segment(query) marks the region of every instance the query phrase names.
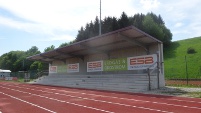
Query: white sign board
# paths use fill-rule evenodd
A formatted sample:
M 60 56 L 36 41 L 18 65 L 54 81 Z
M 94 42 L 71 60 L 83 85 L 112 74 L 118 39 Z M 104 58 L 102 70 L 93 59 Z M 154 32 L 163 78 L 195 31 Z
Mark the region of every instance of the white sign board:
M 91 62 L 87 62 L 87 72 L 94 72 L 103 71 L 103 61 L 95 61 Z
M 70 73 L 79 72 L 79 63 L 74 63 L 76 64 L 68 64 L 67 67 L 67 72 Z
M 49 66 L 49 73 L 57 73 L 57 66 Z
M 156 62 L 157 62 L 157 55 L 155 54 L 151 55 L 140 56 L 134 57 L 129 57 L 127 58 L 128 66 L 128 70 L 137 70 L 150 68 L 151 69 L 155 68 L 157 64 L 153 64 Z

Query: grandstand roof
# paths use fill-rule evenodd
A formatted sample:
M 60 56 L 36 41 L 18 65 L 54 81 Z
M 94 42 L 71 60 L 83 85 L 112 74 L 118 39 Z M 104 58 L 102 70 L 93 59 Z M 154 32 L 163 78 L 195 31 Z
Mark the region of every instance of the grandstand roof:
M 83 59 L 84 56 L 90 54 L 100 53 L 104 53 L 108 54 L 111 51 L 120 49 L 125 48 L 133 47 L 138 46 L 143 47 L 145 51 L 149 51 L 148 46 L 154 43 L 162 43 L 162 42 L 155 38 L 140 30 L 133 26 L 129 26 L 129 27 L 124 28 L 111 32 L 98 36 L 94 37 L 78 42 L 72 44 L 67 46 L 43 53 L 28 57 L 27 59 L 37 61 L 47 62 L 51 62 L 55 60 L 63 60 L 74 57 L 78 57 Z

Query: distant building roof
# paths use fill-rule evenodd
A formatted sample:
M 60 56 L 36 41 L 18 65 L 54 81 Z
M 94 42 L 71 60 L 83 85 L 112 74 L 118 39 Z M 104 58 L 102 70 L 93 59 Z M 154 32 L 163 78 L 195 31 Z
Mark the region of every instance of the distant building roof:
M 12 72 L 9 70 L 4 70 L 0 69 L 0 72 Z

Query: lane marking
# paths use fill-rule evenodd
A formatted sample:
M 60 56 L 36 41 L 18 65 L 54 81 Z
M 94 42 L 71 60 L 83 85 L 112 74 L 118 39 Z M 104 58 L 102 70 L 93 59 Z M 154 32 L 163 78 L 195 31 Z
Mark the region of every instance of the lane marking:
M 181 107 L 195 109 L 201 109 L 201 108 L 197 107 L 194 107 L 182 105 L 171 104 L 158 102 L 147 101 L 132 99 L 124 98 L 114 97 L 102 95 L 93 94 L 89 94 L 77 92 L 68 91 L 62 90 L 59 91 L 76 93 L 88 95 L 90 95 L 102 97 L 117 98 L 118 99 L 129 100 L 136 101 L 145 102 L 149 102 L 155 104 L 159 104 L 172 106 Z M 100 101 L 104 102 L 105 101 L 99 100 L 94 100 L 96 99 L 92 100 L 94 99 L 79 97 L 70 95 L 66 95 L 64 96 L 69 96 L 73 98 L 78 98 L 91 100 L 96 101 Z M 30 90 L 40 91 L 48 93 L 53 93 L 53 92 L 46 91 L 42 90 L 38 90 L 32 89 Z M 16 86 L 14 87 L 17 87 L 26 89 L 30 89 L 31 88 L 27 88 Z M 53 90 L 57 90 L 58 91 L 57 89 L 51 89 L 45 88 L 43 89 Z M 65 94 L 55 93 L 54 94 L 60 95 L 64 95 Z M 120 103 L 115 103 L 120 105 L 122 104 Z M 34 88 L 39 88 L 37 87 L 36 87 Z M 108 101 L 107 101 L 105 102 L 110 102 Z M 31 87 L 33 87 L 32 85 Z M 126 103 L 125 105 L 127 105 Z
M 37 90 L 28 88 L 24 88 L 27 89 L 37 91 L 41 91 L 41 92 L 54 94 L 64 96 L 68 96 L 69 97 L 82 99 L 96 101 L 108 103 L 117 104 L 119 105 L 128 106 L 127 104 L 116 103 L 107 101 L 93 99 L 81 97 L 80 96 L 76 96 L 65 94 L 56 93 L 42 90 Z M 114 97 L 98 95 L 100 97 L 108 97 L 118 99 L 129 100 L 130 102 L 130 100 L 134 101 L 143 102 L 150 103 L 159 104 L 172 106 L 181 107 L 195 109 L 201 109 L 201 108 L 197 107 L 193 107 L 181 105 L 171 104 L 159 102 L 146 101 L 142 100 L 130 99 L 122 98 Z M 94 94 L 93 96 L 98 96 Z M 130 105 L 129 105 L 130 107 L 132 106 Z M 17 85 L 16 87 L 18 87 Z
M 132 99 L 124 98 L 114 97 L 102 95 L 92 94 L 82 93 L 78 93 L 81 94 L 89 95 L 101 97 L 111 98 L 125 100 L 134 101 L 143 102 L 157 104 L 167 105 L 170 106 L 181 107 L 193 109 L 201 109 L 201 108 L 197 107 L 194 107 L 182 105 L 172 104 L 159 102 L 155 102 L 142 100 Z M 55 93 L 53 94 L 68 96 L 74 98 L 88 99 L 89 100 L 97 101 L 97 100 L 93 100 L 93 99 L 86 98 L 75 96 L 63 94 L 57 93 Z M 38 91 L 49 93 L 49 92 L 49 91 L 39 90 Z M 24 88 L 24 89 L 28 89 L 37 91 L 37 90 L 28 88 Z M 62 90 L 61 91 L 66 92 L 70 92 L 72 91 L 68 91 Z M 14 86 L 15 87 L 23 88 L 24 87 Z M 103 101 L 101 100 L 99 100 L 99 101 Z M 57 89 L 52 89 L 55 90 Z M 51 93 L 52 93 L 54 92 L 50 92 Z M 108 100 L 107 102 L 109 102 Z M 120 102 L 119 104 L 121 104 Z
M 31 105 L 39 108 L 52 113 L 56 113 L 56 112 L 48 109 L 40 106 L 27 101 L 21 99 L 8 94 L 1 92 L 0 93 L 2 94 L 10 97 L 11 98 L 15 99 L 20 101 Z M 0 113 L 1 113 L 1 112 L 0 111 Z
M 100 100 L 86 98 L 73 96 L 71 95 L 67 95 L 68 96 L 72 98 L 77 98 L 81 99 L 90 100 L 97 102 L 101 102 L 111 104 L 123 106 L 135 108 L 138 108 L 146 110 L 154 111 L 168 113 L 172 113 L 174 112 L 165 111 L 157 109 L 148 108 L 146 107 L 136 106 L 125 104 L 113 102 Z M 48 97 L 35 94 L 22 91 L 9 88 L 4 87 L 2 88 L 9 89 L 15 91 L 16 91 L 29 94 L 32 95 L 41 97 L 57 101 L 62 102 L 67 102 L 65 101 L 56 99 Z M 53 94 L 58 94 L 60 93 L 56 93 L 50 92 Z M 67 94 L 59 94 L 65 96 L 67 96 L 65 95 Z M 46 92 L 48 91 L 44 91 L 42 92 Z M 68 102 L 69 104 L 71 103 L 69 102 Z M 77 104 L 75 103 L 74 103 L 72 104 Z M 111 112 L 110 112 L 108 113 L 113 113 Z M 2 87 L 1 85 L 0 87 Z
M 59 90 L 61 91 L 73 93 L 83 94 L 88 95 L 97 96 L 95 95 L 100 96 L 107 97 L 114 98 L 110 96 L 109 96 L 94 94 L 82 93 L 77 91 L 73 91 Z M 183 102 L 199 103 L 200 105 L 201 102 L 194 101 L 190 100 L 192 101 L 187 100 L 175 99 L 159 98 L 165 100 L 181 101 L 180 102 L 182 101 Z M 45 88 L 43 89 L 52 90 L 57 90 L 58 92 L 58 89 L 53 89 Z M 140 97 L 144 97 L 145 96 L 135 95 L 136 96 Z M 123 98 L 121 99 L 129 100 L 129 98 Z M 32 86 L 28 85 L 31 87 L 40 88 L 38 87 Z M 156 98 L 159 99 L 157 97 L 149 97 L 152 98 Z M 117 93 L 109 93 L 112 94 L 119 94 Z M 118 97 L 113 97 L 116 98 L 120 98 Z M 93 92 L 95 91 L 91 91 L 89 92 Z M 25 86 L 24 84 L 23 86 Z
M 1 88 L 8 89 L 10 90 L 19 92 L 31 95 L 36 96 L 43 98 L 44 98 L 56 101 L 69 104 L 77 106 L 86 108 L 95 110 L 104 112 L 109 113 L 116 113 L 114 112 L 113 112 L 105 110 L 92 107 L 83 105 L 70 102 L 57 99 L 53 98 L 50 98 L 46 96 L 43 96 L 31 93 L 18 90 L 5 87 L 0 86 Z M 25 101 L 23 100 L 22 100 L 16 97 L 16 99 L 18 99 L 22 101 Z M 25 102 L 27 103 L 26 100 Z M 52 112 L 55 113 L 57 112 Z

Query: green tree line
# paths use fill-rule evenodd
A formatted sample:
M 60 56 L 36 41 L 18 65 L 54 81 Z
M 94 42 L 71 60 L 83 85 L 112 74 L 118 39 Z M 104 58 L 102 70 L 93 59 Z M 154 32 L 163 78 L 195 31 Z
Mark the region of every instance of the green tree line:
M 26 59 L 27 57 L 41 53 L 36 46 L 34 46 L 29 49 L 30 50 L 24 51 L 11 51 L 2 55 L 0 58 L 0 69 L 8 69 L 12 71 L 13 72 L 24 71 L 33 70 L 37 70 L 39 71 L 48 69 L 48 64 L 37 61 L 31 61 Z
M 124 11 L 119 18 L 113 17 L 105 17 L 101 22 L 102 30 L 102 34 L 106 33 L 132 25 L 145 32 L 154 37 L 158 39 L 164 43 L 164 47 L 166 47 L 169 45 L 170 45 L 172 38 L 172 34 L 170 30 L 165 26 L 165 23 L 160 15 L 157 16 L 157 15 L 151 12 L 152 13 L 142 14 L 136 14 L 133 16 L 128 17 L 126 13 Z M 94 21 L 90 21 L 92 22 L 86 24 L 85 27 L 81 27 L 76 37 L 75 42 L 79 42 L 79 41 L 83 40 L 99 35 L 99 20 L 97 16 Z

